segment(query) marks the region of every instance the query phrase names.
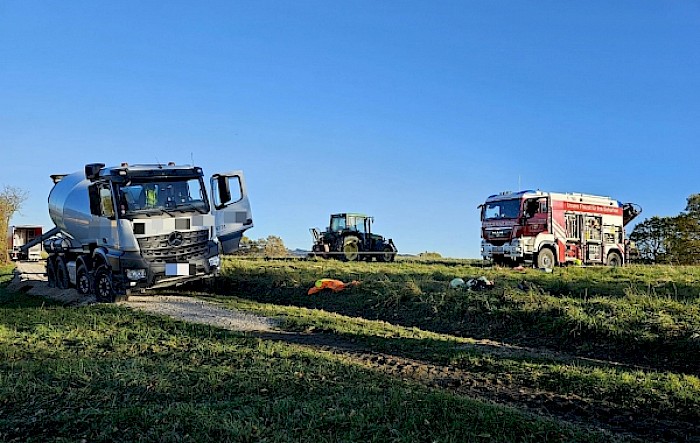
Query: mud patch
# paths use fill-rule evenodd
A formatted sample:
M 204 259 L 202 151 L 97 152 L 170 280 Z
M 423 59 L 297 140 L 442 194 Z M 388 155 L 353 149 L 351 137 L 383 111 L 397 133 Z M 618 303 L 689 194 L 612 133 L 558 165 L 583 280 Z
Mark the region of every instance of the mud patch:
M 281 341 L 293 344 L 312 347 L 318 350 L 335 354 L 348 361 L 396 377 L 417 382 L 427 386 L 486 401 L 505 405 L 542 416 L 554 417 L 589 429 L 606 431 L 619 437 L 633 441 L 676 442 L 700 442 L 700 428 L 696 422 L 673 416 L 673 412 L 653 415 L 606 401 L 587 398 L 574 394 L 564 394 L 553 391 L 532 388 L 507 377 L 500 377 L 445 365 L 441 365 L 405 357 L 372 351 L 354 342 L 331 334 L 315 333 L 268 332 L 253 334 L 261 339 Z
M 38 262 L 17 262 L 17 268 L 15 272 L 15 276 L 6 289 L 11 291 L 23 293 L 34 296 L 46 297 L 68 306 L 79 306 L 91 304 L 95 302 L 94 296 L 82 296 L 74 289 L 67 289 L 49 288 L 46 275 L 46 266 L 44 261 Z

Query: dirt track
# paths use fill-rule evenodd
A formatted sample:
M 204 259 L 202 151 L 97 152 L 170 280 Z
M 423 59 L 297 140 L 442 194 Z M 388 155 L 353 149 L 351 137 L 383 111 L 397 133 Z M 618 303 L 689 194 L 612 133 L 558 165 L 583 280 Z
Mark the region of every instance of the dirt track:
M 604 401 L 590 399 L 573 394 L 565 395 L 558 392 L 532 388 L 505 377 L 494 377 L 491 373 L 434 364 L 396 355 L 375 352 L 354 342 L 331 334 L 315 333 L 292 333 L 275 330 L 275 320 L 225 308 L 210 302 L 183 296 L 131 296 L 129 302 L 119 303 L 126 307 L 191 322 L 208 324 L 231 330 L 245 331 L 264 340 L 272 340 L 310 347 L 337 355 L 351 363 L 363 365 L 373 370 L 470 397 L 507 405 L 539 415 L 555 417 L 595 429 L 600 429 L 639 441 L 700 442 L 700 428 L 694 415 L 669 411 L 652 415 Z M 60 290 L 48 287 L 43 271 L 43 263 L 20 263 L 19 268 L 22 273 L 10 285 L 11 289 L 39 296 L 46 296 L 68 305 L 85 305 L 94 303 L 94 297 L 80 297 L 74 289 Z M 543 349 L 515 347 L 489 340 L 480 340 L 466 346 L 499 357 L 519 357 L 544 358 L 564 363 L 583 364 L 607 367 L 624 366 L 610 361 L 584 359 Z
M 213 303 L 190 297 L 178 296 L 165 296 L 153 295 L 151 296 L 130 296 L 128 301 L 117 304 L 158 315 L 163 315 L 190 322 L 208 324 L 230 330 L 245 331 L 269 331 L 277 325 L 274 320 L 238 311 L 223 308 Z M 9 289 L 16 291 L 38 296 L 44 296 L 58 301 L 66 305 L 72 305 L 81 306 L 95 303 L 95 296 L 82 296 L 74 289 L 65 289 L 49 288 L 45 274 L 45 264 L 41 262 L 19 262 L 18 267 L 18 274 L 10 284 Z

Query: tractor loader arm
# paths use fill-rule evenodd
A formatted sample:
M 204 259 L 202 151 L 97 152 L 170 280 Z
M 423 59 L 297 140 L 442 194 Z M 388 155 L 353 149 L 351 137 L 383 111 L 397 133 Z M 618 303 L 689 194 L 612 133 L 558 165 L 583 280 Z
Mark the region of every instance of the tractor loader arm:
M 318 243 L 320 239 L 320 233 L 318 229 L 316 228 L 310 228 L 310 231 L 314 239 L 314 242 Z

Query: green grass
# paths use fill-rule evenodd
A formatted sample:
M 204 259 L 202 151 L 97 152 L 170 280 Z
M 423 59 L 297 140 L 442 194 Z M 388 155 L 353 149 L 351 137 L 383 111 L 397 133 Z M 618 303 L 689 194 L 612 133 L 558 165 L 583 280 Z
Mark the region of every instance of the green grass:
M 187 324 L 108 305 L 63 307 L 42 298 L 6 292 L 0 278 L 0 441 L 441 441 L 613 441 L 617 439 L 551 419 L 543 419 L 509 408 L 475 400 L 446 389 L 429 387 L 373 369 L 350 357 L 199 325 Z M 215 299 L 232 307 L 278 318 L 284 330 L 332 334 L 361 348 L 455 368 L 482 382 L 573 398 L 610 409 L 610 414 L 689 422 L 688 435 L 700 417 L 700 381 L 696 373 L 682 368 L 697 368 L 700 290 L 698 267 L 561 268 L 550 274 L 532 270 L 521 273 L 508 269 L 479 267 L 475 263 L 452 260 L 382 264 L 227 259 Z M 358 287 L 338 293 L 305 294 L 315 280 L 323 277 L 362 281 Z M 482 275 L 496 281 L 496 289 L 480 292 L 448 289 L 452 277 L 472 278 Z M 509 352 L 480 344 L 479 337 L 566 351 L 545 353 Z M 589 361 L 588 355 L 618 357 L 628 366 Z M 654 368 L 633 368 L 635 357 Z M 516 287 L 523 279 L 531 286 L 526 292 Z
M 471 263 L 432 263 L 402 262 L 394 264 L 345 263 L 318 261 L 279 262 L 227 260 L 219 292 L 227 294 L 216 299 L 236 308 L 278 317 L 287 330 L 333 333 L 372 349 L 461 369 L 476 378 L 549 393 L 579 398 L 586 402 L 602 404 L 614 413 L 698 423 L 700 414 L 700 267 L 682 267 L 568 268 L 549 273 L 533 270 L 517 271 L 505 268 L 483 268 Z M 309 296 L 305 293 L 317 278 L 337 278 L 344 281 L 359 280 L 361 285 L 339 293 L 325 292 Z M 484 337 L 514 344 L 550 349 L 550 353 L 514 353 L 493 351 L 473 340 Z M 448 288 L 452 277 L 473 278 L 483 275 L 497 283 L 492 291 L 474 291 Z M 525 291 L 517 287 L 522 281 L 529 283 Z
M 508 385 L 528 387 L 564 395 L 574 394 L 589 400 L 606 401 L 617 407 L 655 415 L 667 415 L 692 421 L 700 420 L 700 379 L 696 376 L 665 371 L 640 370 L 592 362 L 586 359 L 564 358 L 557 354 L 547 357 L 540 354 L 530 355 L 526 352 L 516 355 L 506 352 L 494 352 L 479 346 L 476 340 L 394 325 L 386 322 L 349 317 L 321 310 L 254 302 L 236 297 L 220 297 L 214 298 L 230 307 L 280 319 L 282 328 L 289 331 L 319 332 L 332 333 L 375 350 L 463 369 L 486 379 L 501 379 Z
M 219 289 L 257 301 L 326 310 L 349 316 L 359 316 L 456 336 L 497 338 L 518 343 L 541 343 L 545 338 L 547 346 L 584 353 L 612 353 L 615 358 L 644 359 L 643 363 L 690 369 L 700 367 L 700 267 L 637 266 L 621 268 L 561 268 L 550 274 L 534 270 L 519 272 L 505 268 L 481 268 L 470 262 L 455 262 L 432 264 L 404 261 L 390 264 L 319 261 L 278 262 L 259 260 L 228 260 L 224 262 L 225 281 Z M 305 291 L 319 278 L 336 278 L 344 281 L 359 280 L 361 285 L 349 292 L 308 296 Z M 455 277 L 474 278 L 482 275 L 496 282 L 495 289 L 481 292 L 449 289 L 449 281 Z M 519 290 L 517 284 L 526 280 L 530 290 Z
M 381 374 L 330 353 L 250 337 L 242 334 L 150 316 L 108 304 L 68 308 L 37 297 L 10 293 L 0 287 L 0 441 L 156 441 L 160 442 L 213 441 L 399 441 L 503 441 L 541 442 L 546 441 L 611 441 L 604 435 L 576 429 L 564 424 L 530 416 L 509 408 L 484 403 Z

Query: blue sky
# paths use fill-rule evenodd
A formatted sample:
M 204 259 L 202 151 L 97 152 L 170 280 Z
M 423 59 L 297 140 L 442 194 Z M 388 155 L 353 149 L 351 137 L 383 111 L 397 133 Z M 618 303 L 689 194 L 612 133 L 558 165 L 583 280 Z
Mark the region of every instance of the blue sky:
M 478 257 L 480 239 L 477 207 L 487 195 L 506 190 L 530 189 L 601 194 L 642 205 L 645 216 L 678 214 L 689 194 L 699 192 L 697 167 L 700 154 L 700 3 L 688 1 L 431 1 L 300 1 L 296 2 L 240 1 L 104 1 L 0 1 L 0 146 L 5 160 L 0 166 L 0 186 L 16 186 L 30 193 L 14 224 L 39 224 L 52 228 L 45 202 L 51 187 L 50 174 L 80 171 L 86 163 L 193 162 L 210 174 L 240 168 L 246 173 L 256 227 L 247 234 L 254 238 L 279 234 L 290 248 L 310 248 L 309 227 L 326 225 L 331 212 L 364 212 L 375 216 L 375 230 L 393 237 L 401 253 L 436 251 L 451 257 Z

